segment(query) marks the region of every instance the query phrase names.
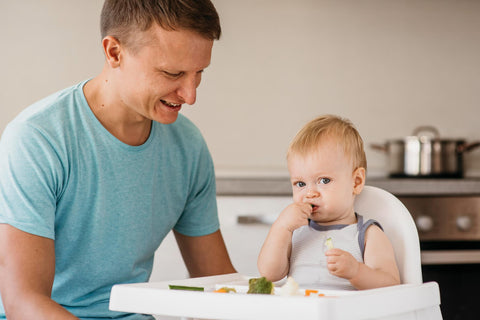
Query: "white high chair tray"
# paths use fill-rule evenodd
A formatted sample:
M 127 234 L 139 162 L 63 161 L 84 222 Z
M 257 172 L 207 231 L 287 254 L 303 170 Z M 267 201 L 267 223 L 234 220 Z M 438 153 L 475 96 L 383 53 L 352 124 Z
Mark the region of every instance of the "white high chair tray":
M 242 319 L 246 320 L 263 319 L 342 320 L 381 319 L 396 320 L 405 319 L 438 320 L 442 319 L 439 306 L 440 302 L 439 288 L 437 283 L 431 282 L 418 285 L 409 284 L 370 290 L 352 291 L 325 290 L 313 288 L 326 295 L 322 297 L 288 296 L 252 294 L 245 294 L 249 277 L 236 273 L 225 275 L 160 282 L 116 285 L 112 288 L 110 300 L 110 309 L 115 311 L 196 318 L 217 319 Z M 203 287 L 205 292 L 178 290 L 170 290 L 168 285 L 179 285 Z M 237 289 L 237 293 L 217 293 L 212 291 L 223 286 L 233 287 Z

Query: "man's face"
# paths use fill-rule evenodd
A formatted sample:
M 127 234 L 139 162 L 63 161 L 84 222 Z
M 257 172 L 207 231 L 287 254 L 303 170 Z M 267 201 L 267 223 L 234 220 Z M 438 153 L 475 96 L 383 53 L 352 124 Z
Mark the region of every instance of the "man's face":
M 182 105 L 186 103 L 190 105 L 194 104 L 196 99 L 196 90 L 200 83 L 203 70 L 210 64 L 213 41 L 205 38 L 194 32 L 186 30 L 167 31 L 155 25 L 141 36 L 147 38 L 147 44 L 141 47 L 134 53 L 130 50 L 124 48 L 121 54 L 120 66 L 113 71 L 116 72 L 117 88 L 120 99 L 119 103 L 127 109 L 127 113 L 132 113 L 140 120 L 144 118 L 167 124 L 175 122 Z

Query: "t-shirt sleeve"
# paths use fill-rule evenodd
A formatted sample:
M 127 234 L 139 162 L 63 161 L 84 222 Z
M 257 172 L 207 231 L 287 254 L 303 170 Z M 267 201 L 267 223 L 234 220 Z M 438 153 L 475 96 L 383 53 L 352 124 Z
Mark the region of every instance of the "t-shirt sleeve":
M 5 223 L 29 233 L 53 239 L 55 238 L 54 228 L 57 187 L 59 183 L 60 161 L 49 140 L 40 130 L 32 127 L 25 123 L 20 122 L 8 125 L 4 132 L 0 141 L 0 223 Z
M 202 144 L 195 167 L 190 178 L 190 190 L 185 207 L 184 211 L 174 228 L 177 232 L 189 236 L 200 236 L 213 233 L 219 229 L 219 222 L 217 210 L 216 195 L 216 186 L 213 161 L 206 144 L 202 139 Z

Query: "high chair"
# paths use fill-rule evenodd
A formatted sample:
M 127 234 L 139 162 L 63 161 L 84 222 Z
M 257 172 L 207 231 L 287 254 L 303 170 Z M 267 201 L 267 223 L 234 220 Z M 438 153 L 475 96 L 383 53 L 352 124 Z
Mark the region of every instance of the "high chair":
M 364 217 L 364 220 L 373 219 L 378 221 L 392 244 L 395 254 L 397 265 L 399 269 L 401 284 L 422 284 L 422 276 L 419 239 L 414 220 L 408 210 L 399 199 L 387 191 L 376 187 L 365 185 L 363 191 L 356 198 L 354 206 L 356 212 Z

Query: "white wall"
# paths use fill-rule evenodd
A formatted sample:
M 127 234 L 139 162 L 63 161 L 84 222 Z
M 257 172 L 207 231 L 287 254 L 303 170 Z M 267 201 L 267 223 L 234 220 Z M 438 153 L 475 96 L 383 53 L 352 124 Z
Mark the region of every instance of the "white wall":
M 195 107 L 185 107 L 184 111 L 202 130 L 210 147 L 219 175 L 286 175 L 284 155 L 288 143 L 299 128 L 308 120 L 322 113 L 336 113 L 347 117 L 356 123 L 367 145 L 367 155 L 371 172 L 380 172 L 385 168 L 383 155 L 370 149 L 368 145 L 409 135 L 416 126 L 427 124 L 437 126 L 445 138 L 464 138 L 468 141 L 480 140 L 479 118 L 480 112 L 480 0 L 215 0 L 222 21 L 223 37 L 214 47 L 212 65 L 206 70 Z M 96 75 L 103 65 L 98 26 L 102 1 L 24 0 L 20 1 L 0 1 L 1 70 L 0 87 L 0 132 L 17 113 L 30 103 L 52 92 Z M 480 149 L 465 155 L 467 176 L 480 175 Z
M 75 84 L 98 73 L 103 65 L 103 56 L 100 46 L 99 23 L 99 17 L 102 1 L 27 0 L 15 1 L 2 1 L 0 3 L 0 71 L 0 132 L 2 132 L 8 122 L 19 112 L 28 105 L 38 99 L 65 87 Z

